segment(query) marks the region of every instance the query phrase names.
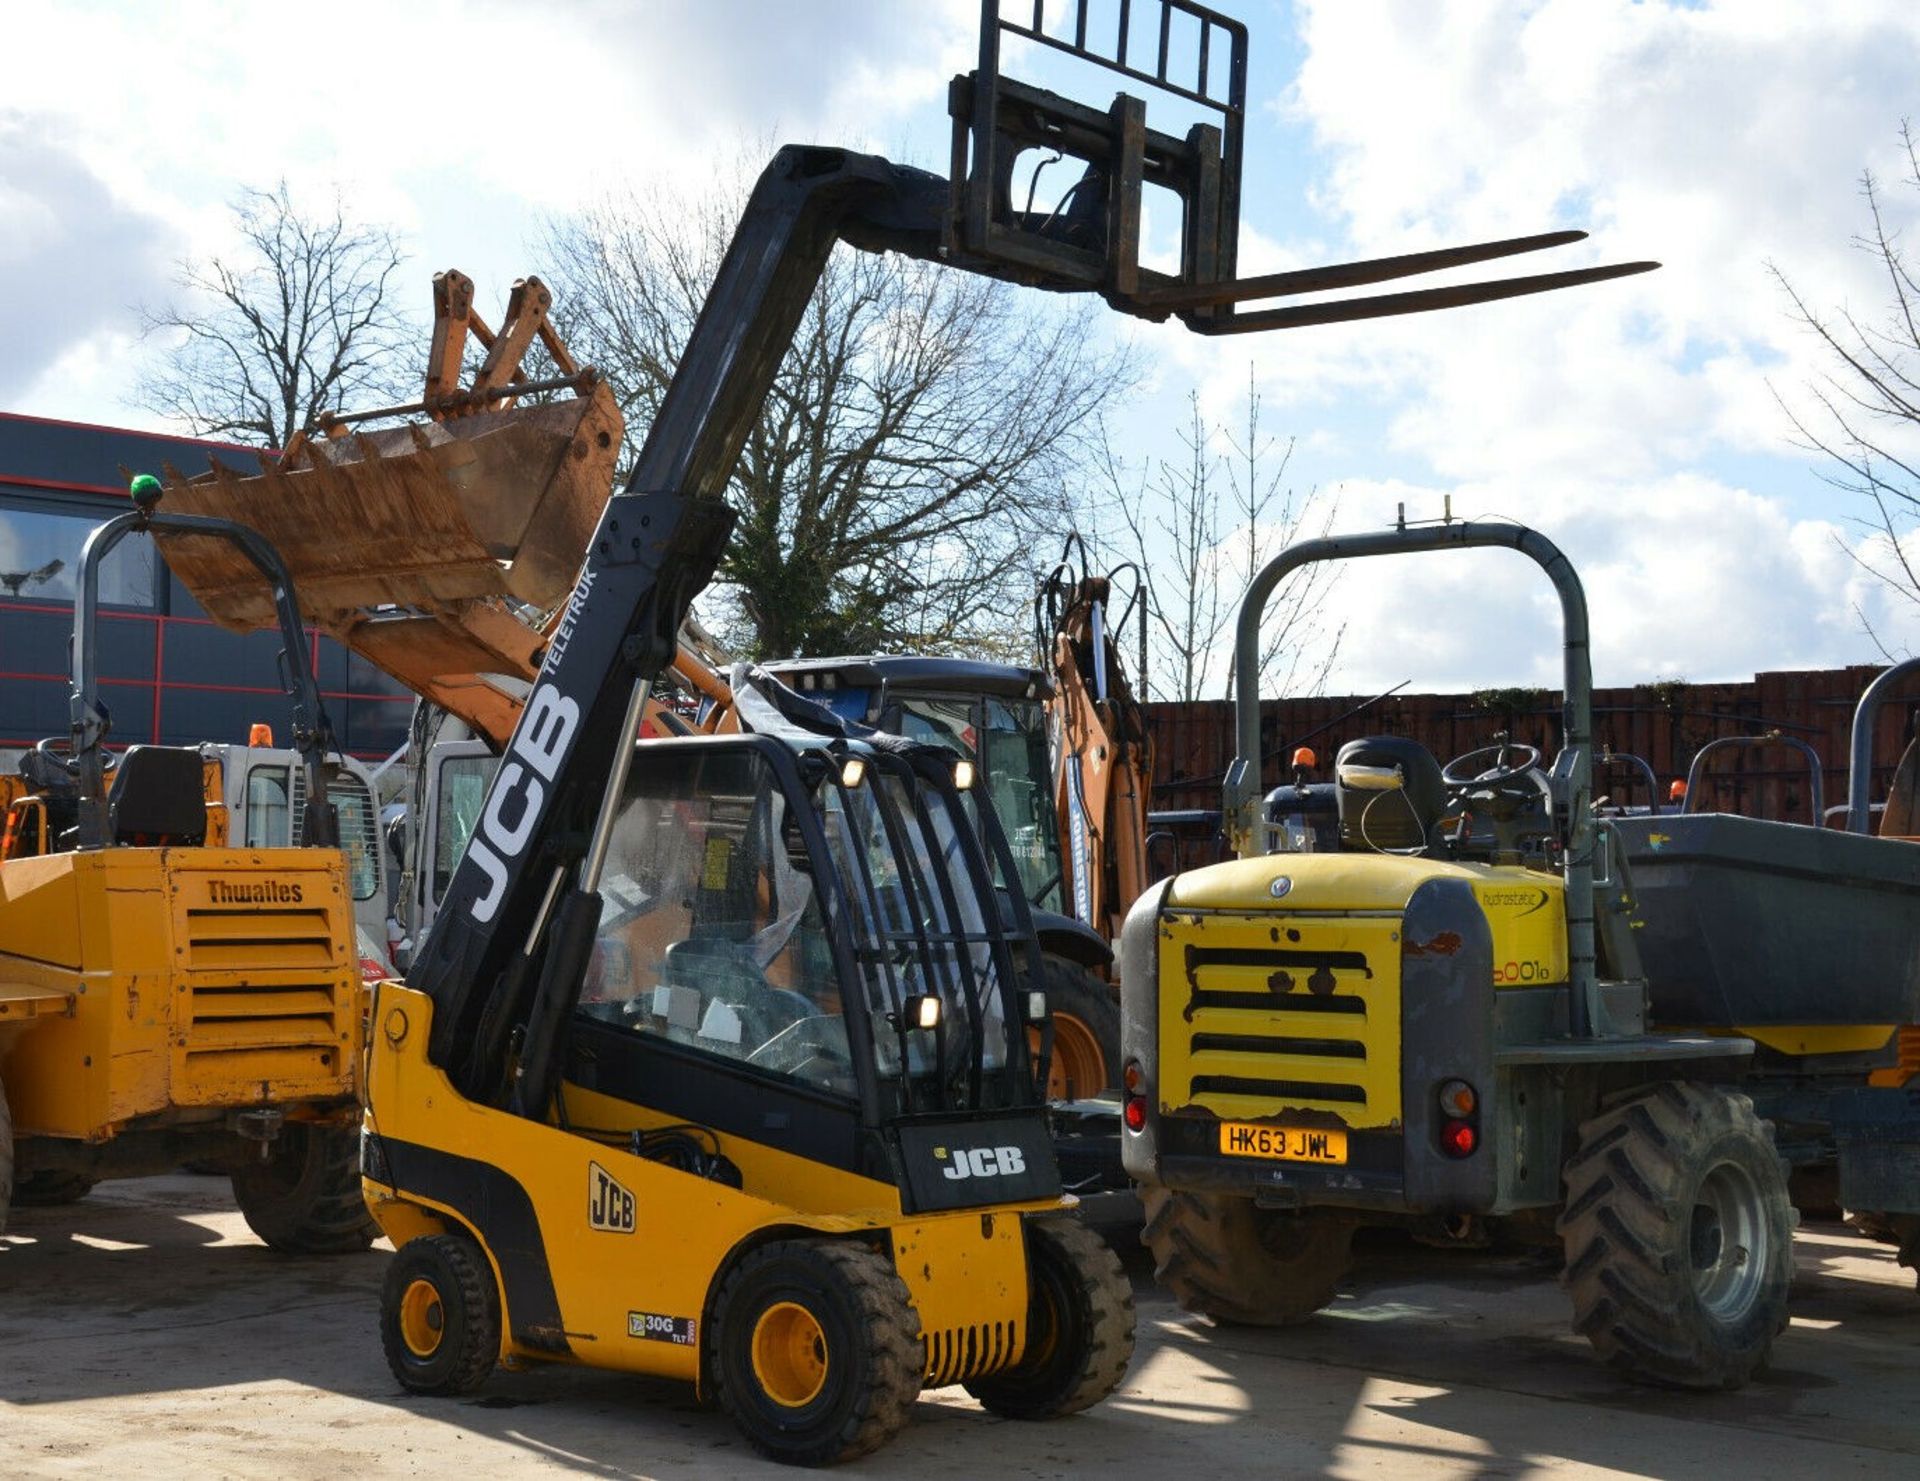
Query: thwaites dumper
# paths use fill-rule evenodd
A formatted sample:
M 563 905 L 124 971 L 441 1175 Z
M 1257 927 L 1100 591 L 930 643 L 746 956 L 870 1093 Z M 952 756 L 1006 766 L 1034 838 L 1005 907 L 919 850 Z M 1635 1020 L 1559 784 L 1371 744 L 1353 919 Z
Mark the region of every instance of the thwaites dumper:
M 401 984 L 381 984 L 373 1010 L 364 1164 L 371 1210 L 400 1248 L 383 1291 L 382 1334 L 394 1374 L 416 1392 L 471 1390 L 497 1362 L 562 1361 L 687 1378 L 718 1399 L 757 1447 L 785 1461 L 818 1462 L 864 1453 L 897 1431 L 922 1386 L 961 1382 L 999 1413 L 1038 1419 L 1091 1406 L 1118 1383 L 1132 1345 L 1131 1302 L 1111 1252 L 1065 1215 L 1041 1101 L 1049 1026 L 1029 913 L 991 886 L 1013 866 L 951 753 L 849 730 L 765 688 L 757 715 L 734 680 L 741 735 L 633 743 L 653 682 L 670 663 L 688 604 L 713 573 L 732 521 L 721 498 L 831 251 L 841 242 L 1055 291 L 1098 293 L 1117 310 L 1217 335 L 1497 300 L 1646 270 L 1642 263 L 1243 313 L 1243 303 L 1475 263 L 1576 240 L 1571 232 L 1250 279 L 1235 276 L 1246 29 L 1190 0 L 1009 19 L 984 0 L 979 67 L 953 84 L 951 179 L 836 148 L 783 148 L 758 181 L 626 485 L 601 511 L 572 594 L 519 657 L 528 675 L 470 840 Z M 1000 75 L 1004 35 L 1055 48 L 1182 98 L 1211 119 L 1178 136 L 1149 128 L 1139 98 L 1091 108 Z M 369 541 L 339 629 L 385 668 L 376 638 L 392 554 Z M 1160 273 L 1140 264 L 1143 189 L 1151 183 L 1180 201 L 1179 267 Z M 459 483 L 428 429 L 390 443 L 425 499 Z M 1037 207 L 1015 172 L 1044 153 L 1073 158 L 1082 173 L 1055 204 Z M 348 493 L 385 518 L 405 503 L 314 466 L 313 498 Z M 388 459 L 369 436 L 362 461 Z
M 1592 815 L 1590 674 L 1585 600 L 1574 569 L 1544 536 L 1516 524 L 1469 522 L 1311 541 L 1286 551 L 1257 575 L 1238 619 L 1237 752 L 1224 799 L 1239 859 L 1176 876 L 1144 894 L 1123 929 L 1124 1162 L 1143 1183 L 1158 1274 L 1188 1308 L 1225 1320 L 1278 1325 L 1301 1320 L 1333 1299 L 1356 1227 L 1375 1223 L 1468 1243 L 1491 1234 L 1563 1246 L 1575 1325 L 1604 1357 L 1638 1376 L 1682 1386 L 1719 1387 L 1744 1382 L 1786 1322 L 1793 1214 L 1772 1133 L 1737 1087 L 1755 1046 L 1743 1035 L 1650 1032 L 1620 839 Z M 1337 851 L 1271 854 L 1260 795 L 1259 628 L 1268 597 L 1284 575 L 1311 561 L 1502 546 L 1532 558 L 1554 582 L 1565 623 L 1565 746 L 1548 771 L 1529 746 L 1493 746 L 1442 766 L 1418 744 L 1390 735 L 1348 743 L 1336 757 Z
M 328 794 L 330 736 L 285 572 L 271 548 L 251 531 L 224 521 L 153 511 L 159 488 L 148 479 L 137 510 L 101 525 L 86 542 L 76 605 L 72 733 L 66 748 L 45 741 L 23 761 L 24 786 L 10 800 L 0 877 L 0 1206 L 71 1202 L 102 1178 L 151 1174 L 193 1160 L 227 1167 L 247 1222 L 272 1247 L 301 1254 L 365 1249 L 375 1234 L 358 1189 L 357 1150 L 364 1003 L 349 876 Z M 102 560 L 126 534 L 161 531 L 236 547 L 275 594 L 302 770 L 303 847 L 252 847 L 225 838 L 217 761 L 192 748 L 135 745 L 114 759 L 101 746 L 111 724 L 96 685 L 98 578 Z

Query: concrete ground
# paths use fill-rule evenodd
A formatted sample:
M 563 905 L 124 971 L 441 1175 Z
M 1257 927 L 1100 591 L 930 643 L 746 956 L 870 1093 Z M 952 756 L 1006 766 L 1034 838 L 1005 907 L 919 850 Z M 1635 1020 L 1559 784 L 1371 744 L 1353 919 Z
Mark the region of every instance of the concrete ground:
M 1584 1344 L 1566 1335 L 1563 1298 L 1542 1267 L 1511 1258 L 1394 1249 L 1372 1255 L 1331 1311 L 1292 1332 L 1223 1331 L 1179 1313 L 1134 1257 L 1140 1345 L 1123 1390 L 1085 1416 L 1037 1427 L 992 1419 L 956 1389 L 926 1397 L 900 1440 L 840 1476 L 1053 1477 L 1084 1472 L 1172 1481 L 1228 1476 L 1508 1477 L 1532 1474 L 1763 1478 L 1920 1477 L 1920 1299 L 1887 1250 L 1829 1225 L 1801 1231 L 1795 1317 L 1763 1379 L 1731 1395 L 1670 1394 L 1622 1383 L 1590 1363 Z M 0 1245 L 0 1476 L 350 1477 L 427 1474 L 465 1479 L 564 1471 L 599 1477 L 794 1475 L 758 1461 L 720 1413 L 699 1409 L 685 1389 L 573 1368 L 496 1375 L 478 1397 L 459 1401 L 407 1398 L 387 1373 L 375 1333 L 376 1293 L 389 1253 L 330 1260 L 278 1258 L 251 1238 L 219 1180 L 181 1176 L 107 1185 L 73 1208 L 17 1211 Z

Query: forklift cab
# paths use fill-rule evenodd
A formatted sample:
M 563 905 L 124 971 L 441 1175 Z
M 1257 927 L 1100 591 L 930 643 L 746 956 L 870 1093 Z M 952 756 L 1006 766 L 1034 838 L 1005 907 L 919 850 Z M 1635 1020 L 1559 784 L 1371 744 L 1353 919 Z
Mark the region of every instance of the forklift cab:
M 1034 1104 L 1022 993 L 1031 928 L 999 919 L 980 887 L 988 856 L 975 840 L 998 831 L 972 798 L 972 779 L 931 746 L 894 752 L 749 734 L 650 741 L 641 746 L 610 829 L 600 919 L 575 1025 L 583 1044 L 622 1040 L 618 1053 L 589 1056 L 595 1065 L 630 1064 L 638 1086 L 657 1082 L 695 1055 L 753 1123 L 793 1093 L 835 1101 L 847 1118 L 877 1128 L 906 1113 L 986 1112 Z M 875 1141 L 856 1160 L 871 1176 L 887 1165 L 888 1153 Z M 595 1073 L 596 1089 L 613 1090 L 606 1073 Z

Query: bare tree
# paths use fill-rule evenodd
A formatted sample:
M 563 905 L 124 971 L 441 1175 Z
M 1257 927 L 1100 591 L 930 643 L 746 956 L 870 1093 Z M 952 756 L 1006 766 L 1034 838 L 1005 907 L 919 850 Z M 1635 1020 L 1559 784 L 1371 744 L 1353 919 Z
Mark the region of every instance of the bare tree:
M 1315 489 L 1300 493 L 1287 480 L 1294 444 L 1262 430 L 1260 396 L 1249 369 L 1247 396 L 1237 427 L 1208 426 L 1197 393 L 1189 393 L 1187 424 L 1175 435 L 1181 453 L 1130 473 L 1104 442 L 1101 466 L 1109 494 L 1118 507 L 1146 590 L 1149 637 L 1144 679 L 1148 697 L 1189 701 L 1232 692 L 1234 621 L 1255 572 L 1290 543 L 1326 533 L 1338 508 L 1336 499 Z M 1263 694 L 1312 694 L 1322 691 L 1345 631 L 1325 616 L 1325 598 L 1338 578 L 1336 568 L 1322 563 L 1295 573 L 1269 606 L 1263 626 L 1260 680 Z
M 1825 457 L 1829 465 L 1824 481 L 1854 497 L 1859 512 L 1851 517 L 1866 539 L 1847 548 L 1851 557 L 1906 602 L 1920 607 L 1920 400 L 1920 264 L 1888 220 L 1884 187 L 1869 170 L 1860 179 L 1869 224 L 1853 241 L 1885 279 L 1886 295 L 1876 314 L 1864 319 L 1849 308 L 1819 312 L 1776 265 L 1768 268 L 1788 298 L 1793 316 L 1819 341 L 1828 355 L 1828 369 L 1805 388 L 1812 406 L 1799 409 L 1775 393 L 1802 446 Z M 1920 144 L 1909 121 L 1900 130 L 1907 168 L 1899 184 L 1920 192 Z
M 402 399 L 416 389 L 419 332 L 393 307 L 393 278 L 404 258 L 393 234 L 383 227 L 350 223 L 337 195 L 329 211 L 310 215 L 295 203 L 284 180 L 274 190 L 245 189 L 231 207 L 240 244 L 233 254 L 179 263 L 175 282 L 185 297 L 142 313 L 144 332 L 165 339 L 161 362 L 139 383 L 139 404 L 184 423 L 199 435 L 229 437 L 282 448 L 297 432 L 312 432 L 322 413 Z
M 765 657 L 898 648 L 924 652 L 998 651 L 1023 634 L 1036 550 L 1074 523 L 1094 419 L 1131 381 L 1127 352 L 1102 348 L 1091 306 L 1060 307 L 1000 283 L 905 259 L 840 249 L 831 258 L 744 450 L 728 491 L 740 520 L 719 576 L 736 609 L 718 617 L 736 648 Z M 556 284 L 556 317 L 577 354 L 605 371 L 625 403 L 632 452 L 651 424 L 740 214 L 746 191 L 740 187 L 693 196 L 667 191 L 612 200 L 549 226 L 544 255 Z

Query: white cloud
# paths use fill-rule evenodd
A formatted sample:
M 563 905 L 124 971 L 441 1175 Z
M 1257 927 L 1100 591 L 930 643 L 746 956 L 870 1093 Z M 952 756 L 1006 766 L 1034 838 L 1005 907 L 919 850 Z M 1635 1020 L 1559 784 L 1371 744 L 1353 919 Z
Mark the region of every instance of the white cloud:
M 1871 313 L 1884 287 L 1850 239 L 1862 220 L 1859 173 L 1903 174 L 1897 131 L 1920 59 L 1920 10 L 1904 3 L 1687 5 L 1601 0 L 1370 5 L 1304 0 L 1296 7 L 1307 59 L 1276 108 L 1316 142 L 1315 205 L 1348 239 L 1337 246 L 1254 238 L 1261 266 L 1383 255 L 1574 225 L 1592 229 L 1591 242 L 1417 282 L 1410 286 L 1649 257 L 1665 262 L 1656 274 L 1501 304 L 1244 339 L 1273 417 L 1291 432 L 1331 419 L 1345 433 L 1325 449 L 1304 441 L 1317 480 L 1342 486 L 1341 529 L 1382 525 L 1403 498 L 1430 516 L 1451 491 L 1457 516 L 1495 510 L 1535 523 L 1563 544 L 1588 583 L 1601 681 L 1736 677 L 1760 669 L 1822 666 L 1877 657 L 1862 620 L 1895 645 L 1920 643 L 1915 615 L 1849 555 L 1851 507 L 1794 450 L 1768 380 L 1790 396 L 1819 364 L 1767 270 L 1775 263 L 1820 305 L 1845 301 Z M 1419 688 L 1558 681 L 1557 614 L 1545 585 L 1517 556 L 1487 554 L 1364 564 L 1339 590 L 1349 629 L 1338 685 L 1362 691 L 1413 678 Z M 1163 336 L 1162 348 L 1201 383 L 1208 410 L 1222 416 L 1244 390 L 1245 358 Z M 1920 191 L 1890 190 L 1896 225 L 1920 230 Z M 1255 217 L 1282 220 L 1281 204 L 1248 195 Z M 1420 484 L 1425 494 L 1381 482 L 1389 469 Z
M 317 22 L 283 6 L 191 0 L 166 6 L 30 7 L 9 16 L 4 103 L 38 135 L 60 139 L 69 181 L 94 187 L 121 221 L 166 222 L 157 276 L 144 256 L 106 233 L 73 260 L 98 266 L 85 294 L 62 287 L 62 298 L 93 303 L 123 336 L 135 321 L 131 306 L 164 297 L 166 260 L 231 249 L 230 203 L 242 187 L 270 187 L 284 176 L 299 200 L 323 203 L 337 189 L 356 218 L 397 227 L 415 251 L 416 304 L 424 310 L 430 271 L 455 264 L 473 274 L 485 301 L 502 302 L 511 279 L 537 266 L 528 256 L 541 219 L 629 184 L 700 181 L 749 137 L 871 146 L 893 144 L 907 110 L 939 104 L 947 75 L 965 67 L 974 12 L 963 0 L 901 6 L 884 0 L 843 0 L 832 7 L 763 4 L 758 0 L 566 0 L 535 8 L 494 0 L 397 6 L 373 0 L 340 0 Z M 7 408 L 111 420 L 142 419 L 125 405 L 133 365 L 81 355 L 74 326 L 28 370 L 66 352 L 70 377 L 58 384 L 17 370 L 0 387 Z M 0 264 L 22 226 L 12 206 L 14 160 L 0 158 Z M 58 215 L 82 232 L 93 218 L 68 210 Z M 73 380 L 82 364 L 96 365 L 93 379 Z
M 1592 228 L 1594 241 L 1536 259 L 1541 268 L 1652 256 L 1665 265 L 1653 276 L 1391 325 L 1343 328 L 1322 353 L 1352 360 L 1348 383 L 1391 383 L 1415 403 L 1395 421 L 1396 441 L 1453 477 L 1589 466 L 1596 456 L 1648 468 L 1722 449 L 1778 451 L 1783 430 L 1763 378 L 1797 382 L 1815 354 L 1766 271 L 1772 262 L 1823 300 L 1880 301 L 1871 262 L 1849 244 L 1862 216 L 1856 185 L 1863 166 L 1893 176 L 1903 169 L 1896 132 L 1920 55 L 1920 12 L 1907 4 L 1685 6 L 1612 0 L 1548 0 L 1519 10 L 1501 4 L 1398 5 L 1384 24 L 1378 7 L 1305 0 L 1300 10 L 1308 57 L 1285 103 L 1325 152 L 1320 203 L 1366 255 L 1571 225 Z M 1891 202 L 1907 221 L 1920 220 L 1920 193 L 1895 191 Z
M 8 284 L 7 347 L 0 361 L 0 405 L 24 391 L 58 361 L 82 352 L 94 356 L 125 327 L 131 303 L 163 284 L 169 234 L 160 222 L 118 201 L 51 126 L 10 112 L 0 112 L 0 277 Z
M 1920 648 L 1920 613 L 1860 567 L 1853 554 L 1859 538 L 1825 520 L 1795 518 L 1780 500 L 1685 471 L 1637 483 L 1595 482 L 1550 510 L 1533 506 L 1524 487 L 1483 482 L 1451 489 L 1455 517 L 1507 517 L 1534 525 L 1570 556 L 1586 590 L 1596 683 L 1620 685 L 1677 677 L 1700 681 L 1738 678 L 1763 670 L 1812 668 L 1876 657 L 1862 619 L 1888 644 Z M 1562 669 L 1560 608 L 1546 577 L 1525 557 L 1510 551 L 1446 552 L 1358 561 L 1329 601 L 1334 616 L 1347 625 L 1334 685 L 1342 691 L 1375 692 L 1409 679 L 1418 690 L 1456 690 L 1491 684 L 1558 686 Z M 1401 503 L 1414 520 L 1439 515 L 1444 491 L 1388 482 L 1354 484 L 1342 489 L 1343 529 L 1385 525 Z

